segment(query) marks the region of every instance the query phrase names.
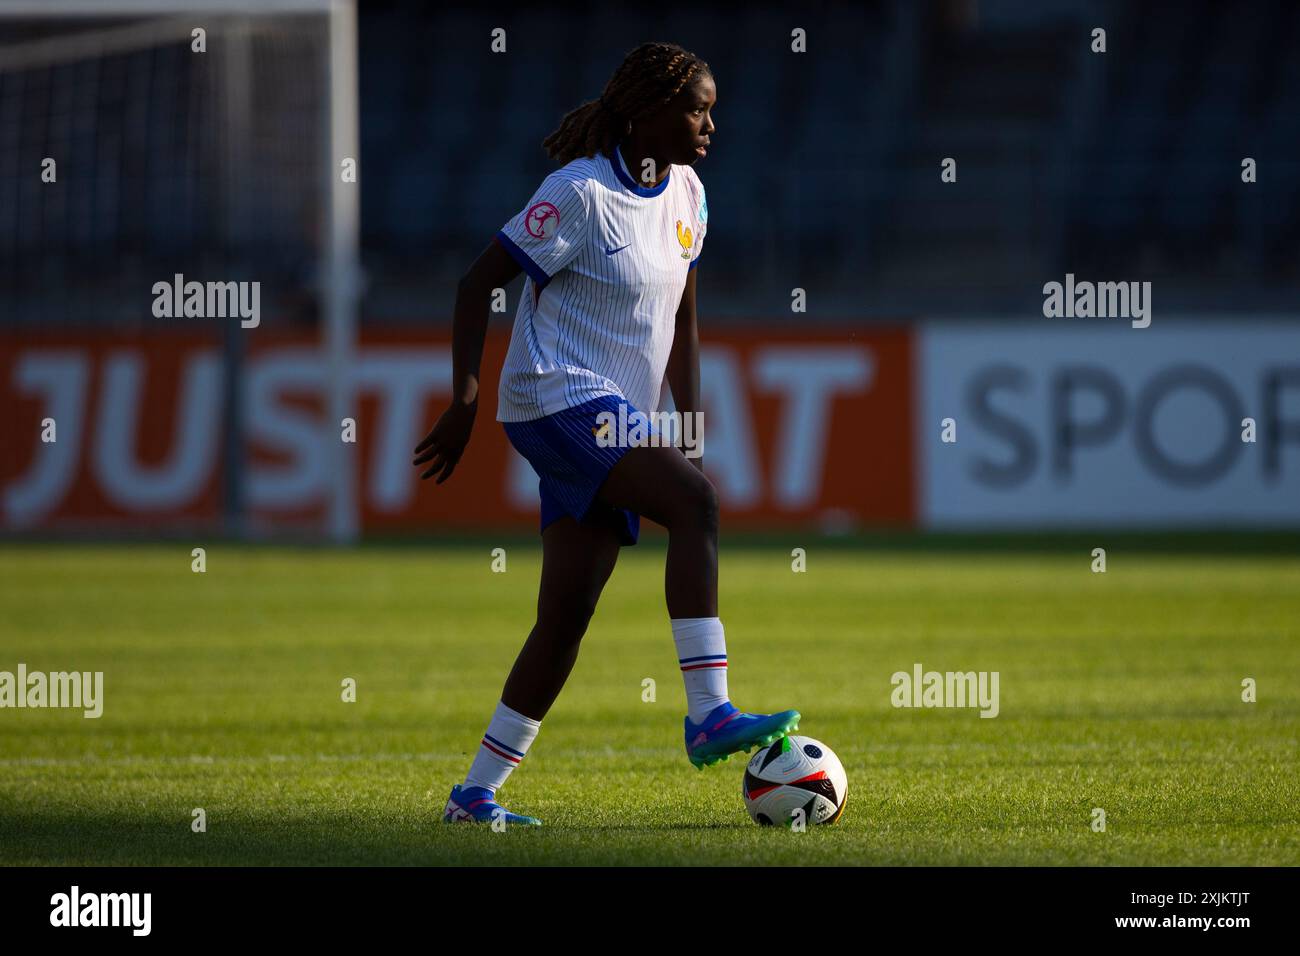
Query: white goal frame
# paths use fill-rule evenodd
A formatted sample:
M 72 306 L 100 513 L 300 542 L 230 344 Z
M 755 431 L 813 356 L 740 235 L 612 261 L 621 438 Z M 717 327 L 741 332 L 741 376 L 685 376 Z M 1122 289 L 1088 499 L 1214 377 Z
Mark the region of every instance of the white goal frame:
M 320 14 L 328 17 L 328 88 L 325 92 L 330 156 L 325 159 L 332 183 L 326 197 L 327 236 L 324 247 L 321 298 L 323 309 L 322 344 L 327 372 L 326 417 L 322 439 L 328 449 L 331 486 L 327 525 L 328 538 L 337 543 L 351 543 L 359 537 L 358 461 L 340 439 L 341 419 L 356 416 L 353 369 L 358 336 L 358 308 L 361 290 L 360 247 L 360 183 L 343 183 L 340 166 L 345 157 L 359 162 L 359 93 L 356 0 L 0 0 L 0 22 L 14 18 L 38 19 L 136 17 L 154 18 L 83 36 L 74 35 L 20 44 L 5 62 L 19 62 L 26 47 L 45 61 L 52 55 L 78 58 L 153 45 L 163 33 L 174 38 L 176 21 L 198 15 L 260 17 L 293 14 Z

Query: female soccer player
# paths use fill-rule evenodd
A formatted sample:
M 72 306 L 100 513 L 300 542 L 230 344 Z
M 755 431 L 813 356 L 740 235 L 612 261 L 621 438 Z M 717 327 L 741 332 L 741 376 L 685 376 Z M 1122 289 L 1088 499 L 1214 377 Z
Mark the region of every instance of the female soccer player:
M 626 441 L 612 448 L 599 427 L 622 408 L 626 420 L 656 411 L 665 377 L 679 413 L 698 411 L 699 375 L 695 296 L 698 258 L 708 223 L 704 188 L 691 165 L 707 154 L 716 89 L 708 64 L 675 44 L 647 43 L 628 53 L 598 98 L 569 113 L 542 145 L 561 167 L 547 176 L 526 207 L 501 228 L 459 283 L 453 322 L 453 402 L 416 449 L 414 462 L 439 484 L 449 478 L 468 444 L 477 409 L 480 365 L 492 294 L 524 270 L 526 277 L 499 386 L 497 415 L 510 441 L 539 474 L 543 560 L 536 624 L 517 658 L 464 783 L 453 787 L 443 820 L 540 824 L 536 818 L 505 812 L 494 796 L 525 755 L 575 663 L 579 645 L 622 545 L 636 544 L 641 514 L 666 527 L 669 537 L 665 583 L 667 608 L 686 689 L 685 745 L 689 759 L 698 769 L 797 729 L 798 711 L 759 716 L 741 712 L 728 699 L 724 632 L 717 610 L 718 497 L 710 480 L 676 446 Z

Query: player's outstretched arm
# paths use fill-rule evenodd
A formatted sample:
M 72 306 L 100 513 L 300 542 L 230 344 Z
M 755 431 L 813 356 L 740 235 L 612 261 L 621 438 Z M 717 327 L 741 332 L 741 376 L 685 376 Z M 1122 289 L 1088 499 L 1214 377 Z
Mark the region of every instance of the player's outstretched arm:
M 512 257 L 495 241 L 490 243 L 458 283 L 453 322 L 453 377 L 452 402 L 427 435 L 415 448 L 413 465 L 420 466 L 429 461 L 430 466 L 420 477 L 425 480 L 437 474 L 436 483 L 440 484 L 451 476 L 470 439 L 477 409 L 480 366 L 489 317 L 490 299 L 494 289 L 504 287 L 522 271 Z

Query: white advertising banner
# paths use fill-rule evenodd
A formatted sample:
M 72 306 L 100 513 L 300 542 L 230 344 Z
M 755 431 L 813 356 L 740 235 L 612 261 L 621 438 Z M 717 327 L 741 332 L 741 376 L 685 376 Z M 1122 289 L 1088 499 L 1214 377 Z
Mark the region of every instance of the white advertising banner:
M 997 324 L 978 321 L 923 324 L 918 345 L 920 525 L 931 528 L 1117 526 L 1300 527 L 1300 321 L 1231 321 L 1219 317 L 1212 324 L 1186 320 L 1133 329 L 1128 322 L 1100 319 L 1044 320 Z

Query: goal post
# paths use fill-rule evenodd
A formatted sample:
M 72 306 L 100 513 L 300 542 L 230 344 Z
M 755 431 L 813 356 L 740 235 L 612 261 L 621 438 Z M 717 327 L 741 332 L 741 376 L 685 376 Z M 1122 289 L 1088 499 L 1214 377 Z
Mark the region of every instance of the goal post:
M 157 263 L 180 247 L 196 268 L 211 267 L 227 279 L 256 278 L 266 269 L 313 304 L 302 309 L 314 324 L 325 383 L 320 437 L 328 487 L 320 533 L 334 542 L 349 543 L 359 536 L 358 461 L 341 438 L 341 419 L 356 416 L 353 373 L 361 293 L 359 182 L 342 176 L 343 160 L 360 161 L 356 0 L 0 0 L 0 112 L 0 170 L 10 172 L 11 211 L 0 213 L 0 259 L 10 252 L 5 288 L 7 305 L 0 324 L 31 328 L 140 329 L 161 326 L 140 310 L 137 290 L 159 276 Z M 236 324 L 221 347 L 224 387 L 224 528 L 239 537 L 250 533 L 247 518 L 247 446 L 241 433 L 244 341 Z M 94 175 L 59 177 L 59 191 L 28 188 L 27 177 L 33 143 L 73 140 L 95 156 Z M 130 141 L 153 130 L 162 150 Z M 203 29 L 203 57 L 191 49 L 191 32 Z M 29 261 L 41 262 L 40 278 L 25 273 Z M 93 276 L 81 265 L 99 263 Z

